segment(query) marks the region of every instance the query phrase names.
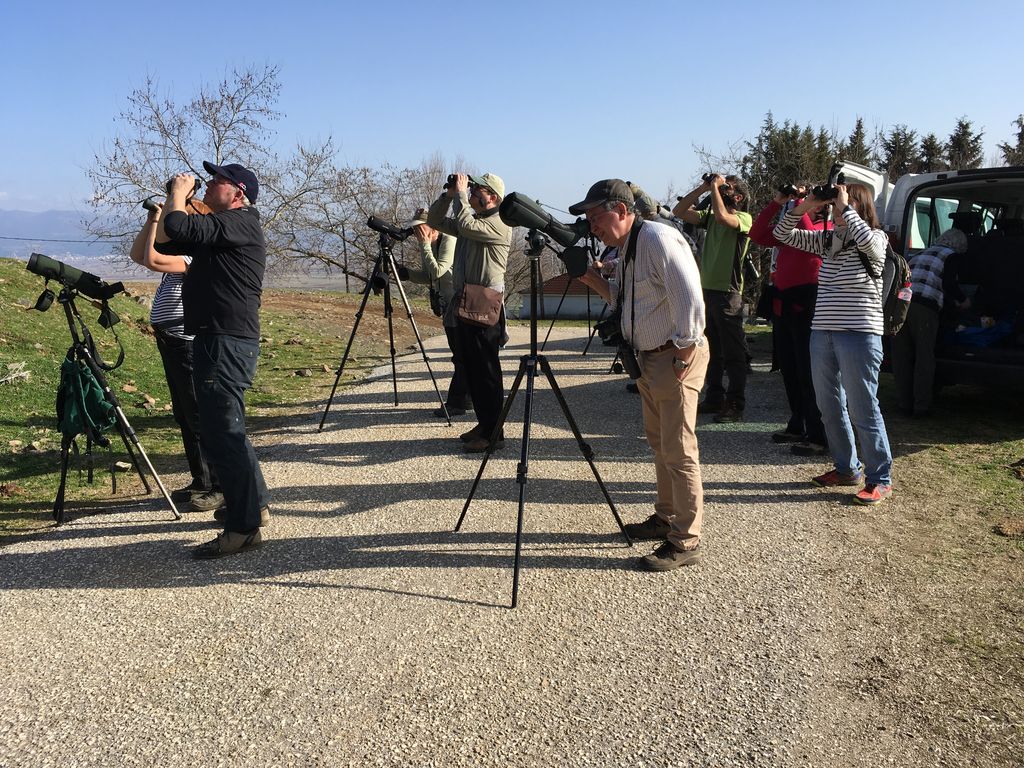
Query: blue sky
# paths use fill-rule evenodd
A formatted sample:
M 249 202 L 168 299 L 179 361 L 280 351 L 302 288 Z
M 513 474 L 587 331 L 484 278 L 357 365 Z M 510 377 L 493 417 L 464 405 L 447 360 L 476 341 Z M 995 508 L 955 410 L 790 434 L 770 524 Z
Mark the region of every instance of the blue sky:
M 280 66 L 282 89 L 276 147 L 285 153 L 297 140 L 334 136 L 342 162 L 415 165 L 435 151 L 502 175 L 508 187 L 564 209 L 600 177 L 628 177 L 661 197 L 672 187 L 685 192 L 699 173 L 694 144 L 718 151 L 755 135 L 766 113 L 848 133 L 859 115 L 871 129 L 901 123 L 945 138 L 964 113 L 985 133 L 986 160 L 995 154 L 997 142 L 1011 140 L 1011 121 L 1024 111 L 1024 88 L 1018 75 L 1024 12 L 1019 2 L 870 2 L 835 4 L 711 3 L 440 2 L 183 4 L 175 15 L 162 3 L 63 2 L 5 3 L 0 11 L 0 40 L 6 63 L 0 78 L 4 106 L 0 129 L 0 208 L 39 211 L 55 208 L 85 210 L 90 188 L 84 171 L 114 133 L 128 94 L 152 73 L 169 92 L 184 100 L 203 82 L 218 82 L 231 67 L 266 63 Z

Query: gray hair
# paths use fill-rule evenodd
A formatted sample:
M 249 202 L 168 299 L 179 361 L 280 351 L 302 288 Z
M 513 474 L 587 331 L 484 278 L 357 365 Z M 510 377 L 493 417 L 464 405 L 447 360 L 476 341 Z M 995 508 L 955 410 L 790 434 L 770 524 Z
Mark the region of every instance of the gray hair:
M 957 253 L 963 253 L 967 251 L 968 247 L 968 242 L 967 237 L 964 232 L 956 228 L 952 228 L 941 234 L 932 245 L 945 247 L 950 249 Z

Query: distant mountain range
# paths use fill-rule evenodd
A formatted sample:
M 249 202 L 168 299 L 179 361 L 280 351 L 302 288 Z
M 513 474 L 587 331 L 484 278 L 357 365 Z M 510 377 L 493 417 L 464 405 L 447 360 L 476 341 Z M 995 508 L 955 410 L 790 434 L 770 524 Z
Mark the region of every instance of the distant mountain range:
M 24 211 L 0 210 L 0 256 L 26 259 L 32 252 L 39 252 L 67 262 L 73 259 L 93 259 L 112 253 L 108 242 L 87 242 L 91 239 L 82 227 L 83 214 L 77 211 L 55 210 L 37 213 Z

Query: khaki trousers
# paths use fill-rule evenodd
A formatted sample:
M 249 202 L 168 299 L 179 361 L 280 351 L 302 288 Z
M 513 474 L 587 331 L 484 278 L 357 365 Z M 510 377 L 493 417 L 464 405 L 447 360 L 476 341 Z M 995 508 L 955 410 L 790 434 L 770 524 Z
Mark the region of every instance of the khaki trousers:
M 682 382 L 677 380 L 672 363 L 674 355 L 673 349 L 638 354 L 642 375 L 637 383 L 642 400 L 644 428 L 648 442 L 654 453 L 657 483 L 656 514 L 671 526 L 667 539 L 679 548 L 690 549 L 698 546 L 703 516 L 703 493 L 697 437 L 695 431 L 699 395 L 705 380 L 709 359 L 709 349 L 706 340 L 697 350 Z

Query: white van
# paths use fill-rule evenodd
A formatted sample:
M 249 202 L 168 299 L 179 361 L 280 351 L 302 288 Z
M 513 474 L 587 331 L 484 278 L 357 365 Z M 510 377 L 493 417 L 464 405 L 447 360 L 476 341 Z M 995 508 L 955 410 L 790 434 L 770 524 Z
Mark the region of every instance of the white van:
M 942 233 L 955 226 L 966 233 L 969 245 L 967 253 L 959 257 L 959 283 L 974 305 L 965 313 L 945 317 L 948 328 L 941 332 L 937 356 L 937 384 L 968 383 L 1024 386 L 1024 167 L 1005 167 L 904 175 L 888 192 L 885 207 L 878 206 L 879 216 L 893 246 L 908 260 L 913 254 L 927 247 Z M 993 322 L 997 326 L 987 335 L 980 326 L 983 317 L 985 326 Z

